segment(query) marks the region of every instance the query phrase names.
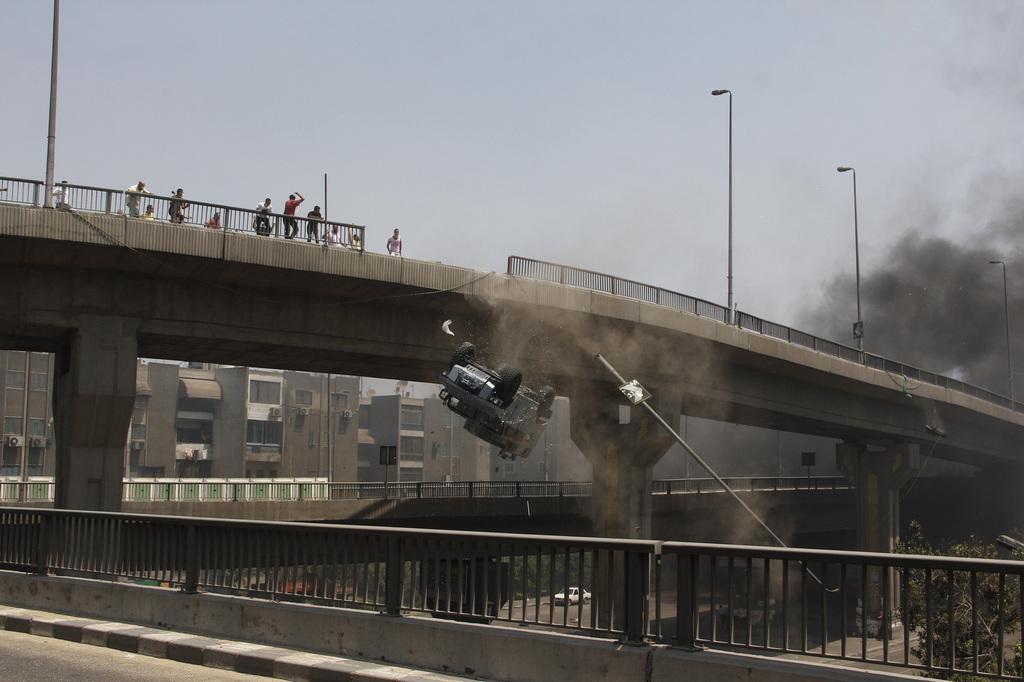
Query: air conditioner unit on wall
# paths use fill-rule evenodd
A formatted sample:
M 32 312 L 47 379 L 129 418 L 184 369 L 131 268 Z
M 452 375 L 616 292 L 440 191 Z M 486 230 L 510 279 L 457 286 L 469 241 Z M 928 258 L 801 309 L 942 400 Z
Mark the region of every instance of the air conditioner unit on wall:
M 281 417 L 281 407 L 271 407 L 268 413 L 270 417 Z
M 309 414 L 309 412 L 308 408 L 304 407 L 300 407 L 297 411 L 297 415 L 305 416 Z
M 342 412 L 342 416 L 346 418 L 352 418 L 354 415 L 354 411 L 349 409 L 347 409 Z
M 31 437 L 29 443 L 30 447 L 37 448 L 41 448 L 46 446 L 46 439 L 43 437 Z
M 22 444 L 22 438 L 19 436 L 8 436 L 6 439 L 6 444 L 11 447 L 20 447 Z

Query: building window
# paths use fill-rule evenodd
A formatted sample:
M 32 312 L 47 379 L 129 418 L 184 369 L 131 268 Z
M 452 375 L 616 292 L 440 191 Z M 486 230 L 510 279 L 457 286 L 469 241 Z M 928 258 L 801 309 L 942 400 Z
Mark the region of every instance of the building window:
M 282 426 L 281 422 L 247 420 L 246 444 L 251 445 L 273 445 L 280 446 L 282 442 Z
M 400 441 L 400 449 L 402 455 L 414 454 L 423 455 L 423 443 L 424 439 L 420 437 L 401 436 Z
M 504 473 L 511 474 L 515 473 L 515 462 L 504 462 Z
M 401 411 L 401 416 L 400 420 L 402 429 L 413 430 L 421 430 L 423 426 L 423 408 L 419 406 L 402 406 Z
M 311 449 L 316 448 L 319 444 L 318 439 L 319 433 L 315 431 L 310 431 L 308 434 L 308 447 Z
M 299 432 L 305 430 L 306 415 L 296 412 L 293 419 L 293 425 L 294 431 Z
M 254 380 L 250 380 L 249 400 L 251 403 L 280 404 L 280 382 Z
M 48 391 L 48 373 L 32 372 L 30 375 L 30 390 L 35 391 Z
M 134 440 L 144 440 L 146 437 L 147 429 L 145 424 L 137 423 L 133 423 L 131 427 L 131 438 Z
M 349 393 L 331 393 L 331 403 L 334 409 L 339 410 L 344 410 L 349 408 Z
M 313 394 L 311 390 L 295 389 L 295 404 L 298 405 L 309 406 L 313 404 Z
M 7 373 L 7 381 L 6 386 L 10 388 L 24 388 L 25 384 L 25 372 L 21 370 L 9 370 Z
M 30 418 L 28 423 L 29 425 L 29 436 L 46 436 L 46 419 Z
M 22 421 L 21 417 L 4 417 L 4 433 L 22 434 Z

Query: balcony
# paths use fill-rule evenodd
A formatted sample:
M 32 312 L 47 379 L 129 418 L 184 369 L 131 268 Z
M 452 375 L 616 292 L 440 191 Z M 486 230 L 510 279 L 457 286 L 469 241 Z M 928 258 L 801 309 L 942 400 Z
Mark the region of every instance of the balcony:
M 278 445 L 256 444 L 246 444 L 245 459 L 248 462 L 268 462 L 277 463 L 281 462 L 281 447 Z
M 175 456 L 176 460 L 204 461 L 212 458 L 212 445 L 201 443 L 177 443 L 175 446 Z

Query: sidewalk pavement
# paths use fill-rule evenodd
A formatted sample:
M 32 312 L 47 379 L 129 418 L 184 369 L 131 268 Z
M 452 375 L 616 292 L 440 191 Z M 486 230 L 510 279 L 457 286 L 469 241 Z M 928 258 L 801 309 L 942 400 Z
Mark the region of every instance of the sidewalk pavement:
M 305 682 L 359 682 L 384 680 L 410 682 L 465 682 L 470 678 L 356 659 L 314 654 L 284 648 L 205 637 L 184 632 L 159 629 L 6 606 L 0 604 L 0 629 L 54 638 L 248 674 Z

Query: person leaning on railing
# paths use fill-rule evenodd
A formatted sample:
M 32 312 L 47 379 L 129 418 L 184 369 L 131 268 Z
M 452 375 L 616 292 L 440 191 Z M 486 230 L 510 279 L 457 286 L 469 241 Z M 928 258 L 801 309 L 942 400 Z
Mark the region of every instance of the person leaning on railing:
M 191 205 L 183 200 L 183 189 L 179 188 L 172 195 L 169 204 L 169 216 L 172 223 L 183 223 L 185 218 L 185 212 Z
M 148 195 L 152 193 L 148 190 L 144 181 L 139 180 L 136 184 L 127 188 L 126 193 L 125 204 L 131 217 L 139 217 L 139 210 L 140 198 L 144 194 Z
M 307 213 L 306 238 L 307 243 L 314 241 L 319 245 L 319 227 L 318 223 L 323 222 L 324 218 L 320 211 L 320 206 L 314 206 L 313 210 Z M 327 238 L 326 232 L 323 238 Z
M 263 202 L 258 204 L 256 208 L 256 214 L 253 223 L 253 228 L 257 235 L 266 236 L 270 236 L 270 225 L 269 216 L 273 210 L 271 200 L 268 196 Z

